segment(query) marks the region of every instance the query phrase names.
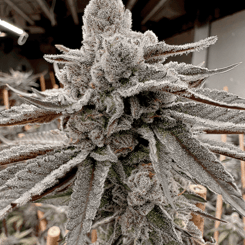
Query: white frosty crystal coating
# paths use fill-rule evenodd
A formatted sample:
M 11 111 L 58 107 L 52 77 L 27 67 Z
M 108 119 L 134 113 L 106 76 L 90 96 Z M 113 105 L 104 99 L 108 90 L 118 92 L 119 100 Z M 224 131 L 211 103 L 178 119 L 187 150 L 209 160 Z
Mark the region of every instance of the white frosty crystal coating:
M 121 0 L 91 0 L 84 13 L 83 40 L 81 49 L 73 50 L 62 45 L 55 45 L 62 53 L 58 55 L 44 55 L 48 62 L 54 63 L 55 73 L 64 88 L 42 92 L 35 90 L 30 95 L 10 87 L 28 103 L 0 112 L 0 126 L 8 126 L 49 123 L 59 117 L 60 125 L 59 130 L 43 134 L 26 135 L 22 139 L 7 143 L 0 154 L 1 159 L 0 180 L 0 216 L 3 217 L 15 207 L 30 201 L 58 202 L 64 197 L 69 200 L 67 245 L 83 245 L 88 243 L 87 233 L 93 228 L 97 229 L 99 243 L 104 245 L 121 244 L 148 244 L 159 245 L 200 243 L 208 245 L 216 243 L 202 240 L 202 234 L 190 220 L 192 212 L 212 219 L 217 219 L 196 207 L 194 203 L 206 201 L 189 190 L 189 182 L 200 183 L 213 191 L 222 195 L 224 199 L 241 214 L 245 216 L 245 203 L 232 177 L 213 153 L 222 154 L 245 161 L 245 154 L 230 144 L 218 144 L 212 141 L 201 141 L 195 136 L 202 133 L 245 133 L 244 117 L 245 100 L 230 93 L 201 88 L 209 76 L 228 71 L 235 68 L 238 64 L 219 69 L 210 70 L 206 68 L 183 63 L 171 62 L 162 63 L 167 57 L 201 50 L 216 42 L 217 37 L 210 37 L 195 43 L 178 46 L 167 45 L 164 41 L 159 42 L 155 34 L 151 31 L 140 33 L 131 30 L 131 12 L 125 9 Z

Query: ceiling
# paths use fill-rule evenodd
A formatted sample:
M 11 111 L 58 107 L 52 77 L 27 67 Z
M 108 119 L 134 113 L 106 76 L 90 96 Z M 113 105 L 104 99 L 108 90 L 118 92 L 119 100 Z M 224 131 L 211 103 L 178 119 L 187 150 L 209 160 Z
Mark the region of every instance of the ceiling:
M 23 29 L 29 33 L 29 37 L 25 45 L 21 47 L 22 54 L 29 59 L 35 59 L 40 58 L 46 53 L 57 53 L 53 44 L 62 44 L 71 48 L 80 48 L 82 37 L 82 33 L 81 28 L 83 11 L 90 0 L 0 0 L 0 18 L 10 22 Z M 132 11 L 133 15 L 133 29 L 139 31 L 153 30 L 158 36 L 160 40 L 165 39 L 183 31 L 193 28 L 195 24 L 200 24 L 217 19 L 236 12 L 245 9 L 245 1 L 237 0 L 230 1 L 212 0 L 199 1 L 197 0 L 123 0 L 126 7 Z M 7 36 L 0 39 L 0 49 L 4 49 L 6 52 L 17 45 L 16 42 L 17 37 L 12 33 L 0 28 L 0 31 L 6 31 Z

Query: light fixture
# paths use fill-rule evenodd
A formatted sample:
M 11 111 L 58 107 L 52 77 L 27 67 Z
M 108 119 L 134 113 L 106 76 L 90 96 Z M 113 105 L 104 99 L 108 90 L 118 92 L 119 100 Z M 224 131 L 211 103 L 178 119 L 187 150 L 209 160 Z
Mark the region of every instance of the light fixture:
M 6 33 L 5 32 L 1 32 L 0 30 L 0 37 L 5 37 L 6 35 Z
M 26 41 L 29 35 L 23 30 L 5 21 L 0 19 L 0 26 L 2 26 L 14 32 L 19 35 L 18 42 L 19 45 L 23 45 Z

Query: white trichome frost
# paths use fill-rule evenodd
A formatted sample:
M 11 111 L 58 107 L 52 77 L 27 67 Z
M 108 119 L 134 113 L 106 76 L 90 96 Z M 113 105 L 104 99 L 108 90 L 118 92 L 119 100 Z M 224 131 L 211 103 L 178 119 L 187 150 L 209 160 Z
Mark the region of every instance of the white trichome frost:
M 0 218 L 4 218 L 12 209 L 29 201 L 37 201 L 55 204 L 65 203 L 69 205 L 67 228 L 67 245 L 82 245 L 89 244 L 87 234 L 91 229 L 97 229 L 99 244 L 108 245 L 120 244 L 133 245 L 159 245 L 182 244 L 188 245 L 203 244 L 215 244 L 214 240 L 204 241 L 201 233 L 191 220 L 193 213 L 212 219 L 217 219 L 195 206 L 196 202 L 206 202 L 188 188 L 191 183 L 198 183 L 223 196 L 224 201 L 228 203 L 245 217 L 245 203 L 232 175 L 228 173 L 214 153 L 245 160 L 245 154 L 234 146 L 209 140 L 201 140 L 196 136 L 205 133 L 245 133 L 245 99 L 227 92 L 202 88 L 204 83 L 209 76 L 228 71 L 238 64 L 219 69 L 210 70 L 206 68 L 183 63 L 167 62 L 167 57 L 195 52 L 214 44 L 218 37 L 210 37 L 195 43 L 178 46 L 169 45 L 159 40 L 151 30 L 143 33 L 131 31 L 131 12 L 125 9 L 121 0 L 91 0 L 84 13 L 82 48 L 73 50 L 62 45 L 55 45 L 62 54 L 56 55 L 44 55 L 46 60 L 54 64 L 56 76 L 65 88 L 40 92 L 34 89 L 31 95 L 12 87 L 8 87 L 24 99 L 27 103 L 0 112 L 0 126 L 44 124 L 59 118 L 59 130 L 42 133 L 26 134 L 23 138 L 10 142 L 5 139 L 6 145 L 0 153 Z

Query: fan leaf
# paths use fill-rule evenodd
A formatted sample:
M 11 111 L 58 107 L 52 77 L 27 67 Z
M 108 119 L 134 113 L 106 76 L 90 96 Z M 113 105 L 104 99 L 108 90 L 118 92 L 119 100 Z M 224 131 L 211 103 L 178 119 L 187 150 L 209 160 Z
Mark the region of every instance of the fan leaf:
M 179 125 L 175 128 L 168 132 L 164 131 L 160 132 L 161 139 L 161 143 L 167 145 L 171 142 L 171 149 L 170 153 L 172 158 L 180 168 L 188 171 L 198 182 L 212 190 L 212 191 L 222 195 L 225 201 L 232 205 L 237 211 L 243 215 L 245 215 L 245 203 L 242 197 L 240 192 L 234 182 L 233 178 L 224 168 L 224 167 L 218 160 L 213 153 L 212 153 L 204 146 L 200 142 L 194 138 L 184 125 Z
M 53 111 L 49 111 L 38 108 L 36 106 L 23 104 L 19 106 L 15 106 L 8 110 L 1 111 L 0 114 L 0 126 L 8 126 L 33 124 L 46 123 L 50 122 L 61 116 L 61 113 L 57 113 Z
M 22 205 L 24 203 L 28 202 L 33 195 L 41 194 L 44 187 L 50 187 L 53 180 L 54 182 L 54 177 L 58 177 L 62 174 L 65 167 L 62 169 L 62 165 L 67 162 L 73 157 L 77 155 L 79 149 L 71 149 L 73 150 L 68 149 L 63 149 L 62 153 L 58 151 L 50 152 L 43 156 L 38 156 L 37 158 L 33 159 L 27 161 L 25 168 L 19 171 L 0 188 L 0 219 L 2 219 L 8 212 L 12 210 L 12 206 Z M 36 194 L 37 190 L 39 193 Z M 7 169 L 3 171 L 8 171 Z M 4 209 L 2 208 L 7 207 Z
M 177 55 L 188 54 L 188 53 L 198 51 L 208 47 L 213 44 L 217 41 L 217 36 L 212 36 L 214 37 L 209 37 L 205 39 L 199 41 L 199 42 L 182 45 L 176 46 L 178 45 L 169 45 L 164 42 L 160 42 L 154 45 L 149 46 L 145 47 L 144 52 L 144 58 L 147 62 L 152 63 L 163 61 L 168 57 Z
M 242 124 L 237 124 L 228 122 L 216 121 L 216 122 L 211 120 L 199 118 L 200 117 L 195 117 L 184 113 L 180 113 L 176 111 L 167 110 L 164 112 L 168 112 L 174 119 L 182 121 L 183 124 L 190 125 L 194 126 L 193 130 L 198 131 L 202 131 L 208 134 L 241 134 L 245 133 L 245 126 Z
M 166 173 L 168 169 L 168 163 L 164 157 L 164 155 L 161 159 L 161 154 L 160 150 L 162 150 L 157 147 L 157 143 L 155 139 L 154 134 L 150 128 L 146 127 L 143 127 L 138 130 L 138 132 L 142 137 L 143 138 L 149 141 L 150 154 L 150 158 L 153 164 L 153 167 L 155 171 L 159 181 L 161 183 L 164 195 L 165 195 L 168 201 L 171 205 L 173 209 L 175 209 L 175 205 L 173 203 L 172 197 L 171 197 L 169 188 L 168 186 L 167 175 Z
M 67 245 L 76 245 L 85 243 L 85 238 L 87 234 L 91 229 L 92 221 L 95 217 L 98 208 L 100 204 L 100 201 L 102 196 L 104 183 L 108 172 L 110 168 L 110 163 L 108 162 L 97 163 L 96 170 L 92 165 L 90 161 L 85 161 L 82 166 L 78 169 L 77 178 L 73 189 L 73 193 L 71 196 L 71 200 L 69 204 L 68 220 L 66 228 L 70 231 L 67 237 Z
M 63 145 L 54 145 L 48 144 L 50 145 L 37 144 L 39 145 L 28 145 L 12 146 L 11 148 L 4 150 L 0 152 L 0 165 L 4 165 L 12 163 L 26 160 L 37 157 L 37 156 L 46 154 L 48 152 L 56 150 L 60 148 L 61 150 L 62 146 Z
M 229 157 L 237 159 L 243 161 L 245 161 L 245 152 L 243 151 L 239 148 L 231 144 L 223 142 L 219 142 L 214 140 L 204 139 L 202 139 L 201 142 L 211 151 L 217 154 L 220 154 Z
M 195 118 L 196 117 L 209 120 L 213 122 L 227 122 L 237 124 L 241 124 L 245 122 L 245 113 L 244 111 L 228 109 L 229 108 L 223 108 L 199 103 L 199 104 L 191 102 L 186 102 L 184 103 L 177 103 L 172 106 L 171 107 L 170 111 L 175 111 L 189 115 Z M 228 105 L 232 107 L 232 103 Z

